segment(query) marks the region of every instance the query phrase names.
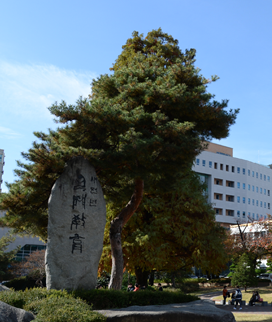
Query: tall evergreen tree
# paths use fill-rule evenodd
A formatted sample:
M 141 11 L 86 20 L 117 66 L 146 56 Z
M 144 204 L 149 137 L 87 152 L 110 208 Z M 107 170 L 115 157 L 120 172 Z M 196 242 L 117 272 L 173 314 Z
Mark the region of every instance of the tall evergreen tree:
M 3 207 L 10 208 L 5 221 L 21 230 L 36 231 L 45 238 L 46 234 L 47 201 L 52 185 L 61 172 L 66 161 L 73 156 L 81 155 L 88 159 L 95 168 L 108 201 L 121 205 L 122 209 L 111 223 L 110 234 L 112 261 L 112 270 L 110 288 L 121 289 L 123 269 L 123 259 L 121 237 L 122 229 L 140 205 L 144 191 L 156 188 L 157 192 L 173 191 L 177 178 L 177 174 L 191 168 L 194 158 L 202 149 L 204 140 L 219 139 L 228 136 L 230 125 L 234 124 L 238 111 L 226 111 L 227 101 L 216 102 L 213 95 L 207 92 L 207 85 L 218 78 L 214 77 L 209 80 L 200 75 L 198 69 L 194 67 L 195 49 L 187 50 L 183 54 L 174 38 L 158 29 L 149 32 L 146 38 L 134 31 L 132 38 L 128 40 L 112 69 L 113 73 L 109 75 L 102 75 L 92 83 L 92 95 L 87 99 L 79 100 L 76 105 L 68 105 L 64 102 L 52 106 L 50 110 L 59 122 L 66 125 L 47 135 L 43 133 L 35 133 L 42 143 L 36 143 L 24 156 L 30 163 L 20 165 L 22 169 L 16 171 L 20 178 L 18 182 L 10 186 L 10 192 L 3 202 Z
M 224 242 L 227 237 L 225 229 L 215 222 L 215 212 L 203 193 L 204 187 L 199 181 L 198 175 L 190 170 L 188 173 L 180 175 L 173 192 L 158 193 L 150 191 L 144 194 L 143 200 L 136 212 L 137 215 L 132 217 L 122 232 L 122 237 L 125 267 L 128 272 L 136 274 L 137 282 L 141 285 L 147 285 L 147 277 L 151 271 L 174 272 L 178 270 L 189 271 L 194 266 L 218 275 L 226 263 L 226 256 Z M 106 231 L 104 238 L 104 246 L 99 268 L 100 272 L 109 271 L 111 264 L 110 257 L 111 251 L 109 235 L 110 223 L 118 214 L 116 206 L 108 204 Z

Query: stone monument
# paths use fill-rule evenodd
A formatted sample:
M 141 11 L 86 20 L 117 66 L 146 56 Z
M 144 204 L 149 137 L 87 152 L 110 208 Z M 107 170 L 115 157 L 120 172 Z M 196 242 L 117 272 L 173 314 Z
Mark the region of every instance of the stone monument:
M 63 172 L 53 186 L 49 200 L 48 209 L 48 234 L 47 247 L 45 259 L 47 289 L 92 289 L 96 287 L 98 266 L 102 251 L 103 245 L 104 230 L 106 222 L 106 206 L 102 190 L 94 169 L 87 160 L 82 157 L 75 157 L 68 162 Z

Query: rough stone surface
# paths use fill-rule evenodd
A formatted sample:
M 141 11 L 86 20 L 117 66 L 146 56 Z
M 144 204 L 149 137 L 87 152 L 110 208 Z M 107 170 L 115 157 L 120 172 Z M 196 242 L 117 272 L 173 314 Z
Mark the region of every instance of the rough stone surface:
M 199 300 L 197 301 L 180 304 L 161 305 L 149 306 L 133 306 L 121 309 L 104 310 L 100 310 L 97 312 L 104 314 L 107 318 L 108 322 L 153 322 L 223 322 L 235 322 L 235 318 L 231 312 L 227 312 L 220 309 L 216 308 L 214 302 L 210 300 Z
M 35 319 L 34 315 L 30 312 L 25 311 L 25 310 L 14 307 L 9 305 L 5 303 L 0 301 L 0 322 L 27 322 L 31 321 Z
M 53 186 L 49 200 L 48 238 L 46 256 L 45 255 L 46 271 L 47 289 L 75 289 L 79 288 L 92 289 L 96 286 L 98 266 L 102 251 L 104 231 L 106 220 L 106 206 L 102 190 L 94 169 L 87 160 L 81 157 L 76 157 L 69 161 L 64 171 Z

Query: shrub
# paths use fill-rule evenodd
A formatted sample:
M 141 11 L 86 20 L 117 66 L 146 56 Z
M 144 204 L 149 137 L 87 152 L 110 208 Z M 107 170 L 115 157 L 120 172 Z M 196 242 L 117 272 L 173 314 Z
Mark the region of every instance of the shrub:
M 27 288 L 32 288 L 37 287 L 35 284 L 35 280 L 32 279 L 32 278 L 25 276 L 17 278 L 16 278 L 9 281 L 5 283 L 5 287 L 6 286 L 10 288 L 14 288 L 17 291 L 21 290 L 25 290 Z M 43 282 L 45 286 L 45 277 L 43 281 Z
M 35 301 L 25 306 L 25 309 L 32 312 L 37 315 L 35 322 L 73 322 L 75 321 L 80 322 L 99 322 L 106 321 L 107 318 L 101 314 L 92 311 L 90 306 L 79 299 L 59 297 L 49 297 L 44 299 Z
M 72 292 L 74 297 L 78 297 L 84 300 L 89 304 L 93 304 L 93 309 L 99 310 L 104 309 L 120 308 L 135 305 L 157 305 L 162 304 L 181 303 L 193 301 L 199 299 L 195 296 L 186 295 L 181 292 L 162 292 L 150 290 L 151 291 L 147 290 L 135 292 L 128 292 L 112 290 L 106 290 L 101 289 L 97 290 L 77 290 Z

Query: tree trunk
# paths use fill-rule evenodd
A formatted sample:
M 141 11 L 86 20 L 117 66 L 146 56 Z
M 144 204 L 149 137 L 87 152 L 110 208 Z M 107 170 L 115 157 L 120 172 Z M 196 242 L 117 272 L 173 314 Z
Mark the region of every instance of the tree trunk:
M 135 273 L 137 282 L 141 287 L 143 286 L 147 287 L 148 285 L 147 281 L 148 279 L 149 271 L 144 271 L 139 267 L 135 267 Z
M 126 206 L 121 210 L 120 214 L 116 218 L 111 221 L 110 234 L 111 251 L 112 259 L 112 266 L 110 282 L 108 288 L 113 289 L 120 290 L 122 286 L 123 272 L 123 256 L 121 239 L 122 229 L 124 225 L 125 225 L 135 212 L 140 204 L 143 196 L 144 182 L 140 179 L 135 179 L 135 189 L 133 194 L 130 200 Z
M 174 287 L 176 287 L 175 280 L 175 273 L 173 272 L 171 273 L 171 277 L 172 287 L 176 288 Z
M 155 272 L 153 271 L 151 271 L 149 277 L 149 285 L 152 286 L 154 285 L 154 276 Z

